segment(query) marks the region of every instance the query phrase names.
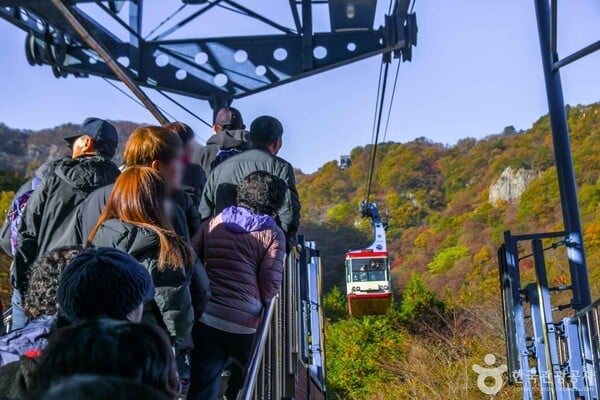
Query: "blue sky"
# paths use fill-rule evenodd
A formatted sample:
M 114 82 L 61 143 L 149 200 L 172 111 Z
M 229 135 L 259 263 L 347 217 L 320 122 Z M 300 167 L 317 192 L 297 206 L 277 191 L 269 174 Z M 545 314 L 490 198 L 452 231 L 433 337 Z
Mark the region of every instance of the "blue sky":
M 387 140 L 403 142 L 422 136 L 450 145 L 463 137 L 480 137 L 499 132 L 508 125 L 526 129 L 547 110 L 540 59 L 533 0 L 418 0 L 415 7 L 419 25 L 419 43 L 414 52 L 413 61 L 402 65 Z M 239 100 L 233 104 L 244 113 L 246 121 L 263 114 L 271 114 L 281 119 L 285 129 L 283 156 L 306 172 L 312 172 L 325 162 L 346 154 L 354 147 L 370 141 L 380 57 L 376 57 Z M 24 56 L 24 33 L 0 19 L 0 40 L 2 95 L 0 102 L 0 121 L 12 127 L 36 129 L 55 126 L 65 122 L 79 122 L 89 115 L 151 123 L 153 119 L 149 113 L 100 79 L 55 79 L 49 67 L 29 67 Z M 600 25 L 596 23 L 600 12 L 600 3 L 596 0 L 560 1 L 559 50 L 563 56 L 600 38 Z M 596 54 L 564 69 L 562 73 L 566 102 L 570 104 L 592 103 L 600 100 L 600 55 Z M 199 136 L 206 138 L 211 134 L 207 128 L 158 96 L 152 97 L 172 114 L 195 128 Z M 183 99 L 184 103 L 207 120 L 211 114 L 207 103 L 197 100 Z M 277 0 L 282 4 L 270 8 L 275 17 L 287 10 L 287 1 Z M 206 28 L 219 33 L 219 26 L 212 22 Z M 387 1 L 380 0 L 380 9 L 387 7 Z M 248 26 L 248 33 L 254 33 L 254 26 Z

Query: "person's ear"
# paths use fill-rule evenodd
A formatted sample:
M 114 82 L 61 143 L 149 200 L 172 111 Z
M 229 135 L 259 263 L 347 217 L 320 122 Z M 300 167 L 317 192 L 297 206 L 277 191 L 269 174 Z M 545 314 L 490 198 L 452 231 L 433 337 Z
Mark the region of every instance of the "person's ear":
M 82 150 L 84 153 L 93 152 L 95 149 L 95 144 L 94 140 L 90 137 L 86 135 L 82 138 Z
M 156 171 L 160 171 L 160 167 L 161 165 L 160 161 L 156 160 L 153 160 L 150 165 L 151 168 Z

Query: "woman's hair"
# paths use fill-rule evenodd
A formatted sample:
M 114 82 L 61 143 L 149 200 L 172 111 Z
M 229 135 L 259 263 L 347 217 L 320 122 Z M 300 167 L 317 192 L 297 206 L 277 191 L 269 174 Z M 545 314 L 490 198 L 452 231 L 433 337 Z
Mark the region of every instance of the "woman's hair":
M 151 126 L 143 126 L 135 129 L 131 134 L 125 146 L 124 153 L 124 163 L 129 166 L 139 165 L 144 166 L 150 166 L 153 161 L 159 161 L 163 163 L 168 163 L 181 156 L 182 146 L 182 141 L 178 135 L 165 127 Z
M 158 400 L 173 400 L 175 396 L 168 396 L 163 392 L 130 379 L 116 377 L 93 375 L 75 375 L 48 389 L 28 397 L 29 400 L 82 400 L 131 399 Z
M 164 203 L 166 199 L 166 183 L 159 173 L 148 167 L 132 166 L 125 169 L 117 179 L 103 212 L 88 238 L 88 246 L 92 243 L 101 225 L 107 220 L 116 219 L 151 230 L 158 236 L 160 243 L 158 262 L 159 270 L 164 270 L 167 266 L 175 269 L 181 267 L 182 261 L 187 266 L 194 264 L 192 254 L 186 242 L 177 235 L 173 230 L 170 222 L 164 211 Z
M 237 192 L 237 204 L 259 214 L 273 215 L 277 213 L 284 203 L 287 189 L 287 184 L 281 179 L 265 171 L 258 171 L 250 174 L 238 185 Z
M 55 249 L 44 254 L 32 265 L 28 288 L 25 294 L 24 301 L 24 310 L 29 319 L 36 319 L 46 315 L 55 315 L 58 309 L 57 300 L 57 295 L 60 277 L 62 271 L 70 262 L 74 258 L 84 249 L 80 246 L 69 246 Z
M 180 122 L 171 122 L 163 125 L 163 127 L 174 133 L 178 135 L 184 145 L 195 137 L 194 132 L 191 127 L 184 123 Z
M 83 322 L 55 332 L 50 338 L 48 346 L 42 353 L 39 366 L 33 378 L 33 390 L 43 391 L 74 375 L 89 374 L 126 378 L 153 388 L 174 398 L 179 393 L 179 381 L 174 357 L 168 338 L 159 328 L 148 324 L 134 324 L 129 322 L 101 319 Z

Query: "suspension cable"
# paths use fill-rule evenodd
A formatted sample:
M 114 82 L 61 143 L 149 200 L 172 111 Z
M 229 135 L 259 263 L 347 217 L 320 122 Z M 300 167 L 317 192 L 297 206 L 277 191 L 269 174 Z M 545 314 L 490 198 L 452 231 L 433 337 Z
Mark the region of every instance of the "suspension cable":
M 380 65 L 378 80 L 378 87 L 375 102 L 375 111 L 373 117 L 372 130 L 371 141 L 371 145 L 374 145 L 376 127 L 377 115 L 379 107 L 379 101 L 381 89 L 382 78 L 383 68 L 383 61 Z
M 389 105 L 387 118 L 383 137 L 382 142 L 383 144 L 386 140 L 389 124 L 392 108 L 394 100 L 395 94 L 398 78 L 401 62 L 399 59 L 395 75 L 393 87 Z
M 114 88 L 123 94 L 131 100 L 140 106 L 145 109 L 147 109 L 145 105 L 125 91 L 120 88 L 112 82 L 106 78 L 102 78 L 103 80 L 109 84 Z M 173 120 L 177 119 L 174 117 L 162 108 L 157 106 L 156 106 L 158 109 L 168 116 Z
M 368 177 L 367 192 L 366 200 L 367 204 L 369 204 L 372 187 L 372 181 L 374 173 L 376 156 L 382 117 L 387 83 L 387 78 L 389 70 L 389 62 L 386 62 L 384 67 L 383 80 L 381 86 L 381 94 L 377 116 L 377 126 L 375 132 L 374 143 L 372 149 L 370 169 Z
M 168 95 L 163 91 L 157 89 L 157 92 L 185 111 L 201 122 L 205 125 L 210 128 L 212 128 L 212 125 L 195 113 L 172 97 Z
M 187 5 L 186 3 L 183 3 L 177 10 L 170 15 L 168 16 L 164 19 L 154 28 L 143 38 L 147 39 L 154 33 L 183 10 Z

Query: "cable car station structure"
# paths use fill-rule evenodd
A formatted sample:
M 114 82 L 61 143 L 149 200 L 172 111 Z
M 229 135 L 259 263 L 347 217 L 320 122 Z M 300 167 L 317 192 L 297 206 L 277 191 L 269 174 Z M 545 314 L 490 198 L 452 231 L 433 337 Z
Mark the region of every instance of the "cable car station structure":
M 27 32 L 24 53 L 30 65 L 48 65 L 56 78 L 97 76 L 105 79 L 121 81 L 153 115 L 160 124 L 167 122 L 164 111 L 155 105 L 149 94 L 156 92 L 199 119 L 194 113 L 173 98 L 173 94 L 207 100 L 214 112 L 236 99 L 373 56 L 382 55 L 387 66 L 394 59 L 411 60 L 417 36 L 416 16 L 411 10 L 415 0 L 392 0 L 382 21 L 375 21 L 377 0 L 276 0 L 288 3 L 293 25 L 287 26 L 269 18 L 254 9 L 254 3 L 230 0 L 171 0 L 159 3 L 177 5 L 175 12 L 167 16 L 154 28 L 147 32 L 144 23 L 147 10 L 154 4 L 141 0 L 0 0 L 0 17 Z M 325 372 L 320 258 L 315 244 L 300 238 L 298 246 L 288 259 L 280 294 L 264 309 L 240 399 L 325 399 Z M 181 30 L 193 31 L 194 25 L 199 26 L 216 11 L 224 10 L 258 21 L 270 32 L 252 36 L 172 38 Z M 330 30 L 316 33 L 313 24 L 314 12 L 329 12 Z M 117 35 L 87 11 L 91 7 L 127 33 L 125 37 Z
M 417 41 L 416 17 L 412 10 L 414 0 L 393 0 L 382 21 L 375 21 L 377 0 L 289 0 L 292 27 L 266 17 L 251 6 L 232 0 L 172 0 L 179 8 L 148 33 L 143 29 L 146 10 L 152 3 L 141 0 L 0 0 L 0 17 L 27 32 L 25 54 L 30 65 L 49 65 L 56 77 L 92 75 L 123 82 L 160 123 L 167 122 L 162 110 L 155 106 L 147 93 L 157 92 L 193 114 L 170 96 L 176 94 L 207 100 L 214 110 L 239 98 L 373 56 L 382 54 L 386 72 L 393 58 L 410 61 Z M 600 48 L 600 40 L 562 59 L 558 54 L 558 0 L 530 0 L 535 7 L 564 226 L 564 231 L 517 234 L 506 232 L 505 242 L 498 251 L 509 382 L 523 385 L 523 399 L 564 400 L 600 400 L 600 329 L 599 304 L 591 298 L 571 151 L 560 76 L 560 69 Z M 325 393 L 321 303 L 320 298 L 320 259 L 314 243 L 301 239 L 296 254 L 288 259 L 288 267 L 280 295 L 268 306 L 262 319 L 241 399 L 323 399 Z M 180 29 L 193 27 L 219 8 L 257 20 L 270 30 L 268 34 L 252 36 L 172 38 Z M 562 250 L 569 266 L 570 284 L 558 287 L 549 287 L 544 254 Z M 128 33 L 121 39 L 82 9 L 93 5 Z M 533 257 L 536 275 L 536 282 L 520 282 L 520 262 Z M 312 23 L 316 8 L 329 12 L 330 31 L 316 32 Z M 371 181 L 377 143 L 375 139 L 370 176 Z M 565 303 L 554 304 L 566 295 L 571 299 Z M 191 11 L 184 17 L 178 19 L 181 10 Z M 378 126 L 381 122 L 382 94 Z

